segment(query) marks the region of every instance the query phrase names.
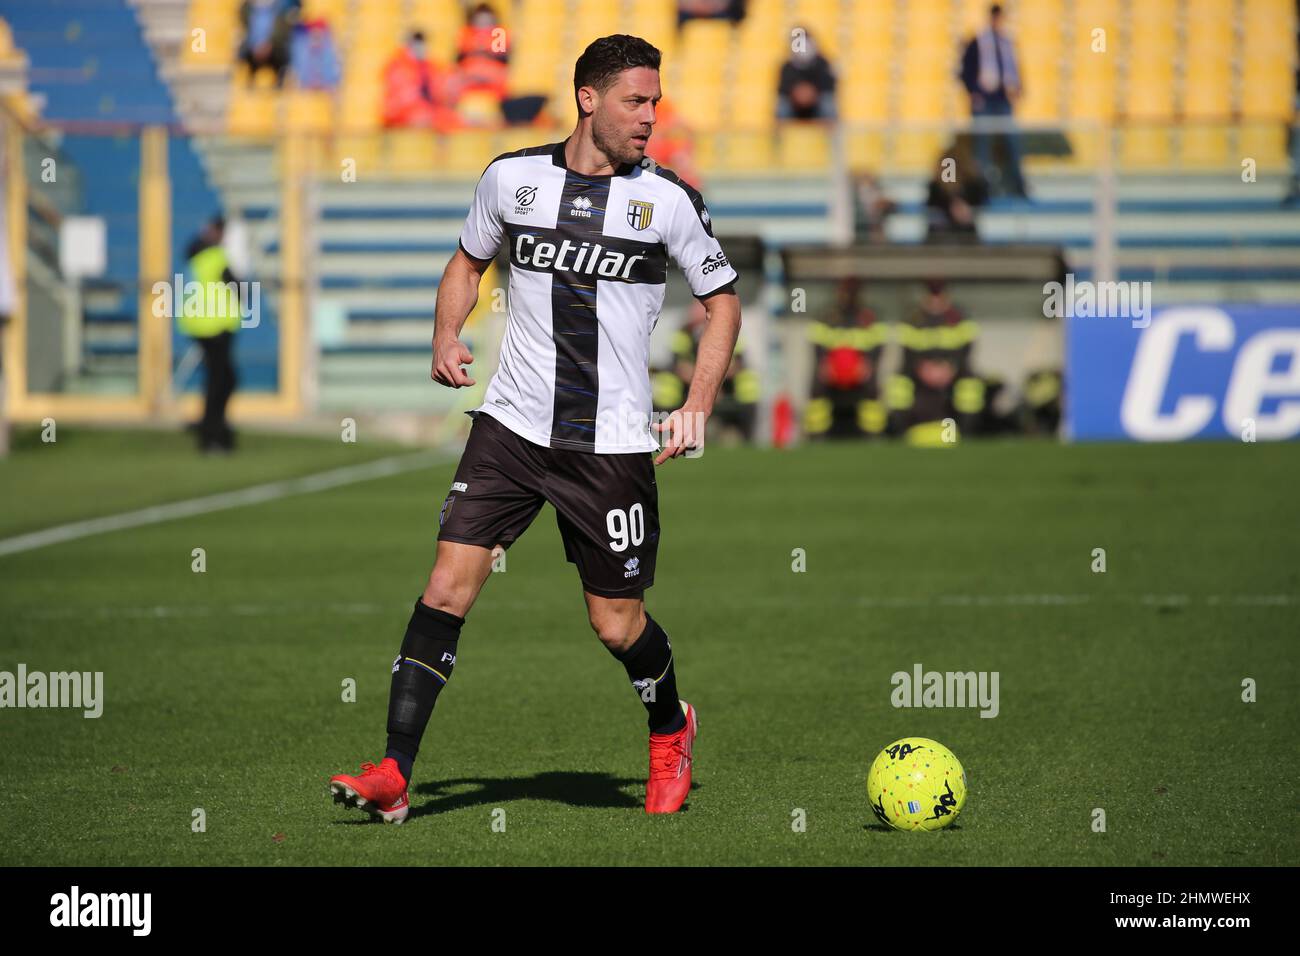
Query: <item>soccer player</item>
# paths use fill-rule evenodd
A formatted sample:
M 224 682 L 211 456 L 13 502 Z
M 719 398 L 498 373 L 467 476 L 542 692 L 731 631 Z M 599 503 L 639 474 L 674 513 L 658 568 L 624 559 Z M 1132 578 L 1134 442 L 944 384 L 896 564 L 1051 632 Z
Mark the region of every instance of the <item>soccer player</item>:
M 399 824 L 407 815 L 411 771 L 436 699 L 452 674 L 462 627 L 491 569 L 493 548 L 507 548 L 524 532 L 546 501 L 554 505 L 567 559 L 578 567 L 591 628 L 623 666 L 648 713 L 650 766 L 644 808 L 651 813 L 676 812 L 690 790 L 696 710 L 678 697 L 671 644 L 663 627 L 646 612 L 643 592 L 653 584 L 659 535 L 655 466 L 699 447 L 741 326 L 735 273 L 714 235 L 701 194 L 645 156 L 660 97 L 660 52 L 641 38 L 616 34 L 593 41 L 577 61 L 574 78 L 578 123 L 566 141 L 503 154 L 486 166 L 455 253 L 437 291 L 432 379 L 453 389 L 475 384 L 464 368 L 474 357 L 457 336 L 476 302 L 481 277 L 504 243 L 510 257 L 509 312 L 497 370 L 473 419 L 470 434 L 441 513 L 435 564 L 393 664 L 385 757 L 356 775 L 338 774 L 329 781 L 336 800 Z M 662 306 L 668 257 L 675 261 L 708 314 L 690 387 L 682 406 L 652 425 L 647 343 Z

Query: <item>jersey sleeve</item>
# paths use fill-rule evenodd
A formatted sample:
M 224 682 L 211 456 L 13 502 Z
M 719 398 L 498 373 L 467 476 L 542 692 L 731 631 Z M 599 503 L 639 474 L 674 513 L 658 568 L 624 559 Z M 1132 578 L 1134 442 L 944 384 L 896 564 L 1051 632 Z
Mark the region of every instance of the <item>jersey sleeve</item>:
M 459 239 L 460 246 L 468 255 L 481 260 L 490 260 L 496 257 L 504 232 L 498 197 L 498 182 L 500 163 L 493 162 L 485 170 L 476 188 L 474 198 Z
M 693 294 L 698 297 L 703 297 L 737 280 L 738 276 L 712 232 L 710 216 L 701 195 L 695 190 L 678 190 L 679 198 L 665 241 L 667 250 L 684 274 Z

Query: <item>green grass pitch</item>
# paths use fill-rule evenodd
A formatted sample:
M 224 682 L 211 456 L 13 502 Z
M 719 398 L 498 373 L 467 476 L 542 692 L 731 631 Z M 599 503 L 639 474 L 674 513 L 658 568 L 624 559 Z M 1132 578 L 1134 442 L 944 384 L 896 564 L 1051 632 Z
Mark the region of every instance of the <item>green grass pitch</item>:
M 1282 865 L 1299 863 L 1297 832 L 1300 445 L 1060 446 L 1044 443 L 983 443 L 943 451 L 865 444 L 774 451 L 717 448 L 659 469 L 663 538 L 648 606 L 673 638 L 681 691 L 701 712 L 694 790 L 683 813 L 649 819 L 641 809 L 647 755 L 643 711 L 619 666 L 590 633 L 574 568 L 566 563 L 549 506 L 488 583 L 463 632 L 455 678 L 439 701 L 415 774 L 410 820 L 387 828 L 330 803 L 327 776 L 382 755 L 389 668 L 433 557 L 438 514 L 454 464 L 75 541 L 0 558 L 0 669 L 104 671 L 104 715 L 95 721 L 70 710 L 0 710 L 0 864 L 333 865 L 416 864 Z M 52 446 L 25 432 L 0 470 L 0 539 L 60 523 L 326 469 L 394 452 L 396 448 L 254 434 L 231 460 L 201 461 L 182 435 L 64 430 Z M 907 734 L 940 739 L 965 763 L 971 794 L 956 827 L 935 835 L 882 830 L 867 806 L 864 775 L 881 746 Z M 895 709 L 890 676 L 918 664 L 936 671 L 998 671 L 1001 713 L 983 720 L 975 709 Z M 191 549 L 206 550 L 207 572 L 191 571 Z M 1106 549 L 1106 574 L 1091 571 L 1093 549 Z M 1241 701 L 1244 678 L 1257 681 L 1257 702 Z M 1092 832 L 1094 808 L 1106 811 L 1106 833 Z M 342 701 L 346 678 L 356 679 L 357 702 Z M 192 832 L 193 809 L 205 811 L 206 832 Z M 792 571 L 794 549 L 804 549 L 806 571 Z

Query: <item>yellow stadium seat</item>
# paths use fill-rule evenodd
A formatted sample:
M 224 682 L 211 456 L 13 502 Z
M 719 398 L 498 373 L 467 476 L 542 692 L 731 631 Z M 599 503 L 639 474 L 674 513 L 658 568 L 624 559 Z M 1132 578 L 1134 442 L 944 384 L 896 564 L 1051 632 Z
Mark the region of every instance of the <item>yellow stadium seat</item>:
M 1075 71 L 1066 100 L 1066 115 L 1079 119 L 1110 120 L 1115 116 L 1118 80 L 1112 69 L 1112 61 L 1108 59 L 1103 61 L 1083 61 L 1090 66 L 1086 72 Z M 1094 63 L 1103 65 L 1101 69 L 1095 68 Z
M 878 171 L 883 164 L 885 155 L 885 133 L 881 131 L 854 130 L 848 134 L 846 146 L 848 164 L 851 171 L 857 173 Z
M 492 151 L 493 140 L 490 132 L 479 130 L 466 130 L 449 135 L 445 141 L 444 169 L 477 174 L 481 172 L 495 155 Z
M 345 162 L 350 162 L 353 166 L 357 180 L 369 179 L 382 165 L 381 139 L 375 134 L 346 134 L 338 137 L 334 143 L 333 168 L 342 172 Z
M 900 92 L 898 103 L 898 118 L 903 121 L 916 122 L 927 122 L 950 118 L 949 110 L 953 92 L 950 84 L 923 84 L 918 82 L 905 85 Z
M 890 116 L 891 92 L 888 73 L 882 71 L 851 73 L 837 90 L 841 113 L 849 122 L 882 122 Z
M 886 150 L 886 160 L 883 168 L 885 172 L 910 174 L 929 173 L 934 169 L 945 142 L 945 135 L 938 132 L 898 130 L 894 132 Z
M 276 112 L 277 98 L 273 93 L 245 90 L 241 88 L 233 92 L 228 105 L 227 120 L 227 128 L 231 135 L 259 137 L 269 135 L 277 128 Z
M 831 158 L 829 132 L 822 124 L 810 123 L 787 122 L 778 127 L 778 159 L 781 167 L 790 171 L 824 171 L 829 167 Z
M 1278 123 L 1246 123 L 1239 128 L 1238 145 L 1239 159 L 1250 158 L 1255 159 L 1259 171 L 1279 171 L 1289 168 L 1290 163 L 1286 148 L 1286 128 Z
M 493 141 L 491 151 L 494 156 L 536 145 L 540 142 L 545 140 L 547 134 L 532 127 L 512 127 L 499 131 Z
M 726 125 L 735 128 L 750 130 L 761 130 L 770 129 L 774 122 L 777 96 L 774 83 L 750 85 L 733 89 Z
M 1226 68 L 1221 72 L 1204 73 L 1199 71 L 1186 75 L 1184 83 L 1181 113 L 1191 120 L 1202 119 L 1225 118 L 1232 113 L 1232 77 Z
M 311 133 L 324 133 L 330 131 L 333 125 L 334 103 L 332 94 L 316 91 L 293 91 L 282 98 L 282 118 L 284 127 L 288 130 Z
M 1180 133 L 1179 158 L 1181 166 L 1193 169 L 1222 169 L 1236 166 L 1237 158 L 1232 149 L 1233 129 L 1230 125 L 1193 123 L 1182 126 Z
M 675 95 L 674 101 L 685 123 L 692 128 L 701 131 L 714 131 L 722 125 L 725 88 L 719 83 L 707 86 L 693 82 L 681 89 L 680 95 Z
M 347 0 L 304 0 L 302 8 L 302 18 L 306 20 L 325 19 L 335 28 L 340 24 L 346 14 Z
M 770 170 L 776 166 L 773 131 L 754 131 L 734 130 L 724 135 L 723 141 L 724 149 L 720 152 L 721 168 L 729 172 L 746 172 Z
M 1138 127 L 1124 128 L 1120 133 L 1120 166 L 1125 169 L 1165 169 L 1171 167 L 1171 134 L 1169 128 L 1164 126 L 1152 127 Z
M 1248 119 L 1276 119 L 1280 121 L 1291 118 L 1294 111 L 1294 74 L 1288 69 L 1280 68 L 1276 65 L 1247 59 L 1243 64 L 1240 91 L 1240 113 Z
M 432 175 L 439 165 L 438 146 L 434 132 L 427 130 L 393 130 L 388 133 L 386 145 L 387 167 L 392 174 L 402 176 L 423 176 Z
M 1175 90 L 1175 78 L 1171 63 L 1166 60 L 1163 64 L 1155 63 L 1150 65 L 1149 72 L 1144 71 L 1130 76 L 1122 99 L 1124 115 L 1141 120 L 1155 120 L 1172 119 L 1174 112 Z
M 1026 121 L 1053 121 L 1061 116 L 1060 92 L 1061 88 L 1061 78 L 1059 66 L 1054 62 L 1042 62 L 1024 65 L 1024 94 L 1016 109 L 1017 116 Z
M 1091 169 L 1096 167 L 1100 160 L 1102 151 L 1107 147 L 1106 138 L 1093 131 L 1085 132 L 1067 132 L 1066 137 L 1070 147 L 1070 156 L 1064 160 L 1064 165 L 1074 168 L 1083 169 Z

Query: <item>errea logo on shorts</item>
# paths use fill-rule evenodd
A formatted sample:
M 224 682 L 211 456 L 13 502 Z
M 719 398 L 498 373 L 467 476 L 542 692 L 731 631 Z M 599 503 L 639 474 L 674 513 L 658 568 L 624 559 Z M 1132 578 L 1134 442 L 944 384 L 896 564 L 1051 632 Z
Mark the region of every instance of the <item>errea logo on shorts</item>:
M 452 486 L 452 492 L 466 492 L 468 488 L 467 484 L 463 482 L 454 482 Z
M 639 574 L 639 558 L 635 557 L 631 557 L 623 565 L 626 570 L 624 575 L 625 579 L 635 576 Z

